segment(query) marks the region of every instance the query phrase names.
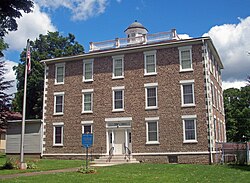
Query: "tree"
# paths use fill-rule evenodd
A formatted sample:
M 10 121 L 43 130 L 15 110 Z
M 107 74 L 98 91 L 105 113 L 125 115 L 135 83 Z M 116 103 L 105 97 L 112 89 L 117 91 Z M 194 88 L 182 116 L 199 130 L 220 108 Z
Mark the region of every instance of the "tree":
M 250 139 L 250 86 L 246 86 L 239 89 L 231 88 L 224 91 L 224 98 L 225 116 L 226 120 L 227 136 L 228 141 L 238 142 L 248 140 Z
M 1 38 L 5 36 L 5 34 L 9 31 L 16 31 L 18 26 L 16 22 L 16 18 L 20 18 L 22 15 L 20 11 L 22 10 L 25 13 L 30 13 L 32 10 L 34 4 L 32 0 L 1 0 L 0 7 L 0 36 Z
M 59 35 L 59 32 L 48 32 L 48 35 L 39 35 L 39 38 L 34 41 L 31 41 L 30 46 L 31 44 L 31 63 L 32 61 L 31 68 L 32 68 L 31 72 L 28 76 L 27 87 L 27 102 L 26 117 L 30 119 L 33 118 L 42 118 L 43 95 L 44 75 L 44 66 L 40 62 L 41 60 L 53 58 L 58 57 L 82 54 L 84 50 L 82 45 L 75 41 L 75 36 L 72 34 L 70 34 L 66 37 Z M 26 49 L 20 54 L 20 59 L 21 63 L 16 67 L 14 69 L 16 73 L 17 85 L 17 92 L 13 101 L 13 106 L 15 111 L 22 112 L 23 93 L 24 83 L 24 74 L 26 54 Z
M 1 60 L 0 61 L 0 129 L 1 129 L 5 128 L 7 124 L 8 112 L 10 109 L 10 107 L 11 95 L 6 93 L 5 91 L 11 87 L 12 87 L 11 83 L 14 81 L 6 81 L 4 75 L 6 71 L 5 65 L 5 61 L 3 59 Z

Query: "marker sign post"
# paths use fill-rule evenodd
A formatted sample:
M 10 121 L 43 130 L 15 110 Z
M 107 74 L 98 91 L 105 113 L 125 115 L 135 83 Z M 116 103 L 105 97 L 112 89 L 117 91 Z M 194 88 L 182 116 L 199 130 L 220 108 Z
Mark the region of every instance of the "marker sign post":
M 83 147 L 85 147 L 87 152 L 86 153 L 86 169 L 88 169 L 88 148 L 92 146 L 93 144 L 93 134 L 88 133 L 86 134 L 82 134 L 82 143 Z

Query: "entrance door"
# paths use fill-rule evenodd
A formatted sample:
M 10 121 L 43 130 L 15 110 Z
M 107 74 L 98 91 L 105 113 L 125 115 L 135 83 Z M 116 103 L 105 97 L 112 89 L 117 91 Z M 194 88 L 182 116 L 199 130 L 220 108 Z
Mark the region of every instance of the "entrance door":
M 114 154 L 124 154 L 124 148 L 125 138 L 125 134 L 124 130 L 118 130 L 114 131 Z

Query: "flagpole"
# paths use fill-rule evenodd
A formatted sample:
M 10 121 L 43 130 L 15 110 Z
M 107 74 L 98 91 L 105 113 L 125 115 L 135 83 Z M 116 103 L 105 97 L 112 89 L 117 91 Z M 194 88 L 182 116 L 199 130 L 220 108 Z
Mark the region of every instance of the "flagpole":
M 24 161 L 24 141 L 25 127 L 26 111 L 26 98 L 27 82 L 27 69 L 28 71 L 27 62 L 28 62 L 27 53 L 26 55 L 25 72 L 24 88 L 23 105 L 22 123 L 21 139 L 20 152 L 20 169 L 25 169 L 27 168 L 27 164 Z M 27 47 L 26 52 L 28 52 L 29 46 L 30 42 L 29 44 L 29 38 L 27 41 Z

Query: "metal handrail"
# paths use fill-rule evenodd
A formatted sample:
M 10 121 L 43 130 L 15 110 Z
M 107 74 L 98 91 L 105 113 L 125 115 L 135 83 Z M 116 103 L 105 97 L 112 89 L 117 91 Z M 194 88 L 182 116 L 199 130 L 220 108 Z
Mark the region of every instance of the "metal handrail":
M 111 147 L 109 151 L 109 156 L 107 160 L 107 162 L 110 162 L 112 158 L 114 149 L 114 147 Z
M 125 156 L 124 158 L 127 160 L 130 160 L 131 152 L 131 151 L 125 144 L 124 142 Z

